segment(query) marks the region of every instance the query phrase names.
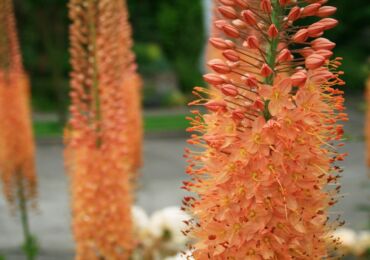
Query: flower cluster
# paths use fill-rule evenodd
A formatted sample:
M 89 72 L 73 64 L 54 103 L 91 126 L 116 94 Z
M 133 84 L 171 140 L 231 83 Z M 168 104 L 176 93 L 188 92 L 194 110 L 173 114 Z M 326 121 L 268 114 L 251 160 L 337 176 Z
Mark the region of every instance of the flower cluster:
M 13 8 L 13 4 L 11 0 L 5 0 L 0 2 L 0 31 L 2 39 L 0 43 L 0 175 L 3 185 L 3 189 L 6 199 L 13 204 L 18 195 L 26 198 L 33 199 L 36 197 L 36 186 L 37 182 L 36 177 L 34 161 L 34 145 L 29 100 L 30 98 L 28 77 L 23 69 L 17 34 Z
M 186 227 L 185 223 L 190 219 L 189 215 L 182 211 L 177 207 L 168 207 L 153 213 L 150 219 L 142 208 L 134 206 L 132 210 L 134 225 L 134 233 L 137 240 L 137 247 L 134 254 L 133 259 L 141 260 L 149 259 L 158 260 L 167 259 L 169 260 L 174 258 L 177 253 L 179 258 L 181 254 L 180 252 L 186 249 L 186 244 L 190 241 L 183 233 L 183 231 Z
M 336 11 L 335 7 L 325 5 L 326 0 L 219 0 L 215 3 L 221 18 L 213 22 L 222 36 L 210 38 L 210 44 L 221 52 L 224 57 L 210 60 L 207 65 L 215 72 L 204 75 L 205 81 L 211 85 L 210 89 L 195 87 L 193 92 L 199 98 L 190 105 L 203 106 L 210 112 L 203 114 L 197 108 L 191 112 L 195 115 L 190 119 L 192 136 L 188 143 L 195 146 L 193 150 L 187 149 L 185 155 L 189 163 L 187 172 L 193 180 L 184 183 L 184 188 L 197 196 L 184 198 L 184 205 L 195 218 L 189 223 L 188 235 L 196 240 L 192 250 L 195 259 L 316 259 L 329 258 L 326 242 L 326 238 L 329 231 L 342 224 L 339 220 L 329 221 L 328 208 L 337 202 L 340 187 L 336 185 L 341 168 L 334 164 L 346 156 L 337 152 L 336 146 L 341 146 L 342 125 L 337 122 L 348 119 L 344 111 L 342 91 L 335 87 L 345 84 L 339 77 L 343 72 L 337 70 L 340 64 L 340 58 L 331 60 L 335 43 L 323 37 L 324 33 L 338 24 L 337 20 L 328 17 Z M 311 24 L 304 23 L 312 20 L 318 20 Z
M 135 57 L 131 50 L 132 45 L 131 34 L 125 1 L 115 0 L 105 1 L 71 0 L 69 5 L 72 22 L 70 30 L 72 71 L 71 76 L 71 104 L 70 109 L 71 117 L 65 133 L 66 150 L 65 155 L 67 165 L 71 179 L 73 222 L 73 229 L 77 245 L 77 259 L 128 259 L 133 249 L 132 224 L 130 209 L 132 198 L 132 190 L 131 183 L 141 162 L 140 154 L 141 132 L 140 105 L 139 94 L 141 81 L 136 72 Z

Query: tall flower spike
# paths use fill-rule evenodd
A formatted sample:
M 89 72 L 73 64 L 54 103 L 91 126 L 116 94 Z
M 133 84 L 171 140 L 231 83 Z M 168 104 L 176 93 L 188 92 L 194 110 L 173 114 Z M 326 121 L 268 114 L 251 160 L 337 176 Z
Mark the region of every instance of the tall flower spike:
M 140 154 L 141 132 L 140 102 L 139 98 L 141 81 L 136 72 L 135 58 L 131 50 L 132 44 L 130 27 L 128 21 L 126 3 L 120 0 L 71 0 L 69 5 L 72 22 L 70 30 L 72 72 L 71 77 L 71 90 L 70 95 L 72 100 L 70 108 L 71 118 L 65 132 L 66 149 L 65 154 L 67 167 L 71 180 L 73 223 L 73 229 L 77 245 L 77 259 L 128 259 L 133 247 L 131 211 L 132 195 L 131 181 L 141 162 Z
M 345 84 L 339 78 L 340 57 L 330 61 L 330 52 L 335 44 L 322 37 L 324 32 L 336 24 L 336 20 L 322 17 L 333 13 L 336 9 L 323 6 L 325 1 L 312 0 L 294 1 L 220 0 L 213 2 L 224 18 L 215 22 L 221 36 L 216 40 L 212 39 L 211 43 L 224 54 L 224 58 L 213 59 L 208 63 L 213 72 L 203 77 L 213 88 L 207 89 L 196 87 L 193 92 L 200 98 L 189 105 L 204 106 L 210 111 L 204 115 L 198 110 L 193 110 L 194 117 L 189 119 L 191 125 L 188 130 L 194 133 L 188 143 L 196 147 L 193 151 L 187 148 L 185 155 L 189 164 L 187 171 L 192 180 L 183 184 L 185 189 L 197 195 L 184 201 L 184 207 L 195 216 L 186 232 L 195 240 L 192 250 L 195 259 L 241 259 L 246 260 L 269 259 L 331 259 L 326 249 L 327 236 L 331 230 L 342 223 L 338 220 L 328 221 L 328 209 L 337 201 L 339 189 L 336 185 L 341 170 L 334 162 L 343 160 L 346 154 L 339 154 L 336 148 L 343 135 L 342 125 L 337 122 L 347 119 L 343 105 L 343 92 L 336 87 Z M 318 21 L 311 25 L 299 26 L 295 24 L 296 20 L 316 17 Z M 234 26 L 240 19 L 246 26 Z
M 29 101 L 30 97 L 30 93 L 28 77 L 23 68 L 21 56 L 16 29 L 15 19 L 12 0 L 2 0 L 0 3 L 0 179 L 2 183 L 4 195 L 13 210 L 18 206 L 23 229 L 25 254 L 27 255 L 27 259 L 34 259 L 35 253 L 35 242 L 31 234 L 28 219 L 28 207 L 30 203 L 36 204 L 37 186 L 37 182 L 35 168 L 35 151 L 31 119 L 31 113 Z
M 0 105 L 0 174 L 3 185 L 3 189 L 6 199 L 12 204 L 16 199 L 20 199 L 18 195 L 23 193 L 22 197 L 32 200 L 36 198 L 36 186 L 37 182 L 36 178 L 34 160 L 34 146 L 29 99 L 30 98 L 28 77 L 23 69 L 21 56 L 16 29 L 15 18 L 13 8 L 13 4 L 11 0 L 5 0 L 0 2 Z

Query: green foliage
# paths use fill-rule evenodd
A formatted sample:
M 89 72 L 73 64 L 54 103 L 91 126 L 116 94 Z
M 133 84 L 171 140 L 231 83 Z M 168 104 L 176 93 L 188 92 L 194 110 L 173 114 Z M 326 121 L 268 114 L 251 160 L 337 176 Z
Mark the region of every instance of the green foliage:
M 204 31 L 201 1 L 176 0 L 178 1 L 162 1 L 160 8 L 157 14 L 157 20 L 160 38 L 160 42 L 166 55 L 171 63 L 178 77 L 180 88 L 186 93 L 190 92 L 193 87 L 202 82 L 199 68 L 200 66 L 200 56 L 204 41 Z
M 4 257 L 1 253 L 0 256 L 0 260 L 5 260 L 6 259 L 5 256 Z

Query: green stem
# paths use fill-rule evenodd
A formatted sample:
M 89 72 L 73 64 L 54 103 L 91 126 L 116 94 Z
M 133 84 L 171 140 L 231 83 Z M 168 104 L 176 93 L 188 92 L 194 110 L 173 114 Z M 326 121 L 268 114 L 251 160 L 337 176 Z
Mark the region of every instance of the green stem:
M 89 24 L 91 35 L 92 43 L 92 47 L 93 69 L 93 91 L 92 95 L 95 108 L 94 109 L 96 114 L 95 117 L 95 124 L 97 124 L 97 131 L 99 134 L 100 130 L 100 126 L 101 114 L 100 104 L 99 85 L 98 72 L 97 49 L 97 45 L 96 40 L 97 36 L 96 25 L 96 21 L 94 11 L 94 0 L 90 0 L 89 5 Z M 101 139 L 97 139 L 96 144 L 99 148 L 101 144 Z
M 23 248 L 25 252 L 27 259 L 28 260 L 33 260 L 35 259 L 36 251 L 35 242 L 33 237 L 31 234 L 29 226 L 28 212 L 27 207 L 27 202 L 25 194 L 23 180 L 21 176 L 21 174 L 18 174 L 17 180 L 18 188 L 18 193 L 19 207 L 21 216 L 21 220 L 24 238 L 24 243 Z
M 275 70 L 277 51 L 279 42 L 280 40 L 278 35 L 277 37 L 273 38 L 267 47 L 267 55 L 266 60 L 270 68 L 274 71 Z M 281 28 L 280 18 L 281 14 L 281 8 L 277 0 L 272 0 L 272 9 L 271 18 L 272 22 L 276 27 L 279 32 Z M 263 113 L 266 120 L 268 120 L 272 117 L 268 109 L 269 100 L 268 99 L 265 103 L 265 108 Z M 274 81 L 275 71 L 274 73 L 265 79 L 265 83 L 269 85 L 272 85 Z

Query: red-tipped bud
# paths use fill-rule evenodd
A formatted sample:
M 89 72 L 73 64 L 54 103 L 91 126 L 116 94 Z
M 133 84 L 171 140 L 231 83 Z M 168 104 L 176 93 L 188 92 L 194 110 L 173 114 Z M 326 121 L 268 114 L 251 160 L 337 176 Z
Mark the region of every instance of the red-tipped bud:
M 243 80 L 245 80 L 245 85 L 252 88 L 258 86 L 258 81 L 255 76 L 249 74 L 245 74 L 242 79 Z
M 238 38 L 240 37 L 240 33 L 239 30 L 238 30 L 233 26 L 229 24 L 225 25 L 224 25 L 222 29 L 223 29 L 224 33 L 230 37 L 234 38 Z
M 205 74 L 203 77 L 204 80 L 208 83 L 212 85 L 219 85 L 224 83 L 225 82 L 223 78 L 220 76 L 216 74 L 211 74 L 211 73 L 209 74 Z
M 299 51 L 299 52 L 302 56 L 306 58 L 307 57 L 311 55 L 315 52 L 312 48 L 306 47 L 300 50 Z
M 325 25 L 320 22 L 317 22 L 312 24 L 307 28 L 308 32 L 308 35 L 311 37 L 313 37 L 318 34 L 322 33 L 325 29 Z
M 272 10 L 271 1 L 269 0 L 261 0 L 261 4 L 260 6 L 262 10 L 266 13 L 270 14 Z
M 296 34 L 292 37 L 294 38 L 292 38 L 294 42 L 298 43 L 302 43 L 306 41 L 308 37 L 308 30 L 306 29 L 300 29 L 300 30 L 296 32 Z
M 253 104 L 253 107 L 258 110 L 260 110 L 264 109 L 265 105 L 263 101 L 260 99 L 256 99 Z
M 217 29 L 221 30 L 224 28 L 222 27 L 226 25 L 229 23 L 225 20 L 218 20 L 214 21 L 214 24 Z
M 238 89 L 233 85 L 231 84 L 226 84 L 221 87 L 221 89 L 222 93 L 227 96 L 230 96 L 234 97 L 238 95 L 239 93 Z
M 293 7 L 290 11 L 288 15 L 288 20 L 290 21 L 294 21 L 298 19 L 300 17 L 301 13 L 301 9 L 298 6 L 294 6 L 296 7 Z
M 250 25 L 255 25 L 257 23 L 254 13 L 250 10 L 246 10 L 242 12 L 242 15 L 246 23 Z
M 235 4 L 240 7 L 244 9 L 248 8 L 249 6 L 248 2 L 246 1 L 248 0 L 234 0 Z
M 282 6 L 284 6 L 290 3 L 292 1 L 290 0 L 279 0 L 279 4 Z
M 311 42 L 311 45 L 314 50 L 318 50 L 322 49 L 331 50 L 336 46 L 336 44 L 325 38 L 317 38 Z
M 283 49 L 279 54 L 276 60 L 276 61 L 280 63 L 281 62 L 291 61 L 293 59 L 293 55 L 291 53 L 288 49 Z
M 316 14 L 319 17 L 327 17 L 333 15 L 337 10 L 337 8 L 332 6 L 324 6 L 320 8 Z
M 234 8 L 229 6 L 220 6 L 218 9 L 218 10 L 225 18 L 232 19 L 237 19 L 238 17 L 238 15 Z
M 267 77 L 271 75 L 273 72 L 273 71 L 266 63 L 262 65 L 260 72 L 263 77 Z
M 208 102 L 204 105 L 208 110 L 215 112 L 223 110 L 226 110 L 226 106 L 227 107 L 225 102 L 224 101 L 220 101 L 212 100 Z
M 307 57 L 305 62 L 306 68 L 311 69 L 311 70 L 316 69 L 320 67 L 325 64 L 326 58 L 321 55 L 314 53 Z
M 268 30 L 268 34 L 270 38 L 275 38 L 277 37 L 279 32 L 278 31 L 275 25 L 276 24 L 271 24 Z
M 221 38 L 210 38 L 209 41 L 210 44 L 217 49 L 224 50 L 229 49 L 229 45 Z
M 300 86 L 304 85 L 307 79 L 307 75 L 306 71 L 302 70 L 299 71 L 295 73 L 290 77 L 292 81 L 292 85 L 295 86 Z
M 310 16 L 314 16 L 317 12 L 321 6 L 322 5 L 318 3 L 314 3 L 309 5 L 308 5 L 302 9 L 301 14 L 303 17 Z
M 336 19 L 330 18 L 324 18 L 320 20 L 319 23 L 323 24 L 325 26 L 325 30 L 328 30 L 334 28 L 336 25 L 337 27 L 338 21 Z
M 232 117 L 235 120 L 241 120 L 245 118 L 245 113 L 242 109 L 238 109 L 234 111 L 233 110 Z
M 251 49 L 258 49 L 259 47 L 259 42 L 256 36 L 252 35 L 253 36 L 249 36 L 245 42 L 244 41 L 243 46 Z
M 223 56 L 230 61 L 235 62 L 239 61 L 240 59 L 239 55 L 236 51 L 232 50 L 228 49 L 230 50 L 227 50 L 223 51 Z
M 231 68 L 226 64 L 225 64 L 223 60 L 219 59 L 214 59 L 210 61 L 209 60 L 208 65 L 216 72 L 222 74 L 226 74 L 231 72 Z
M 318 54 L 321 55 L 327 59 L 329 59 L 333 54 L 333 52 L 329 50 L 322 49 L 315 52 L 316 53 Z

